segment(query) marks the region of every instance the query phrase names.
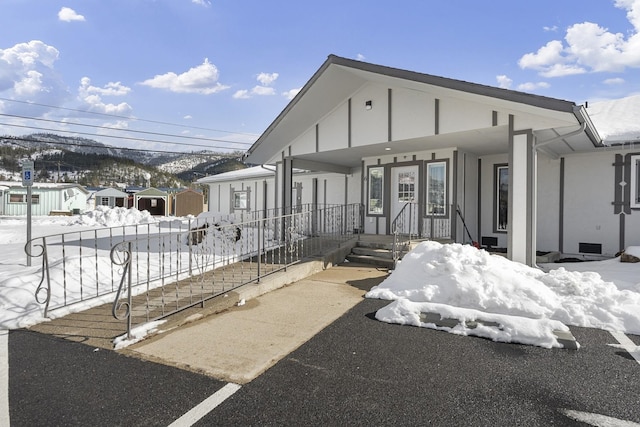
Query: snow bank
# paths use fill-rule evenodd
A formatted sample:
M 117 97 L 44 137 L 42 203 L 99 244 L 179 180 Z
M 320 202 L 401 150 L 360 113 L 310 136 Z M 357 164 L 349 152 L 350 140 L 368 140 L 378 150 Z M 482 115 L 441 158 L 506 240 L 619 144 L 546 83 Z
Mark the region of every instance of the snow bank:
M 591 272 L 569 271 L 562 267 L 547 273 L 467 245 L 453 244 L 442 245 L 436 242 L 423 242 L 407 255 L 387 279 L 367 293 L 366 297 L 402 301 L 382 310 L 380 317 L 389 322 L 430 327 L 417 320 L 422 312 L 435 312 L 444 317 L 456 318 L 460 320 L 496 319 L 495 315 L 502 316 L 499 322 L 504 332 L 511 321 L 507 316 L 515 316 L 537 320 L 550 320 L 577 326 L 598 328 L 640 334 L 640 293 L 632 290 L 620 289 L 612 282 L 604 281 L 598 273 Z M 531 333 L 524 337 L 515 333 L 489 337 L 497 340 L 549 346 L 549 324 L 556 328 L 561 328 L 558 323 L 543 323 L 534 327 L 530 325 L 526 327 Z
M 130 208 L 118 207 L 112 208 L 105 206 L 99 206 L 94 210 L 81 214 L 75 221 L 68 223 L 70 225 L 113 227 L 127 225 L 133 225 L 147 223 L 154 223 L 158 221 L 146 210 L 140 211 L 135 208 Z

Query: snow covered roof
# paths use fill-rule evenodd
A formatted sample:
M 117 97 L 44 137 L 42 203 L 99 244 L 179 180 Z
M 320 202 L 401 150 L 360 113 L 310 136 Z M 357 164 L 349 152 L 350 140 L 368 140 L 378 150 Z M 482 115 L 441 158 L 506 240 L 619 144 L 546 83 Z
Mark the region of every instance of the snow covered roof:
M 640 94 L 619 99 L 595 102 L 589 105 L 587 111 L 600 135 L 607 145 L 626 142 L 640 142 Z
M 37 189 L 64 190 L 70 188 L 76 188 L 83 192 L 87 194 L 89 193 L 82 185 L 74 183 L 46 183 L 34 182 L 31 188 Z M 21 181 L 0 181 L 0 186 L 10 188 L 27 188 L 23 186 Z
M 205 184 L 217 182 L 233 181 L 245 179 L 251 179 L 265 177 L 273 177 L 275 174 L 275 170 L 271 168 L 260 166 L 253 167 L 237 170 L 227 172 L 201 178 L 195 182 L 199 184 Z M 309 172 L 299 169 L 294 169 L 293 174 L 307 173 Z

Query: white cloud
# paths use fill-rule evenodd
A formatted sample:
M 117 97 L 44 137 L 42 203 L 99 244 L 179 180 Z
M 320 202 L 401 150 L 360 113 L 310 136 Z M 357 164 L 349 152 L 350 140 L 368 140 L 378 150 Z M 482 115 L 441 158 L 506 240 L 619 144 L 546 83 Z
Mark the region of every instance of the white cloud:
M 555 32 L 559 29 L 558 28 L 557 26 L 553 26 L 549 27 L 550 26 L 544 26 L 543 29 L 544 31 L 549 32 Z
M 279 74 L 277 73 L 259 73 L 257 77 L 258 82 L 259 82 L 264 86 L 268 86 L 272 85 L 279 76 Z
M 554 77 L 591 72 L 618 72 L 628 68 L 640 68 L 640 0 L 616 0 L 614 4 L 617 8 L 625 10 L 627 18 L 633 28 L 625 34 L 612 32 L 596 23 L 588 22 L 574 24 L 568 28 L 563 41 L 555 40 L 549 42 L 535 52 L 524 54 L 519 61 L 520 68 L 537 70 L 544 77 Z
M 608 85 L 613 85 L 624 84 L 625 82 L 626 81 L 622 78 L 608 78 L 610 79 L 606 79 L 602 82 Z
M 281 94 L 289 100 L 291 100 L 300 92 L 301 88 L 296 88 L 298 89 L 292 89 L 283 93 Z
M 508 89 L 512 86 L 513 80 L 509 78 L 505 75 L 497 75 L 496 78 L 500 88 Z
M 58 19 L 61 21 L 67 22 L 78 21 L 85 21 L 85 17 L 82 15 L 77 14 L 73 9 L 66 7 L 62 7 L 58 13 Z
M 190 115 L 185 115 L 183 118 L 183 119 L 188 120 L 192 119 L 193 117 Z
M 275 89 L 271 87 L 261 86 L 256 86 L 251 90 L 251 94 L 261 96 L 267 96 L 274 95 L 275 93 Z
M 34 40 L 27 43 L 19 43 L 12 47 L 5 50 L 0 49 L 0 59 L 5 61 L 15 68 L 21 68 L 26 69 L 36 67 L 40 64 L 48 68 L 53 67 L 54 63 L 59 57 L 59 52 L 55 47 L 47 45 L 41 41 Z
M 53 67 L 59 56 L 59 51 L 54 47 L 37 40 L 26 43 L 20 43 L 6 49 L 0 49 L 0 91 L 3 97 L 51 105 L 60 105 L 69 95 L 68 89 Z M 10 108 L 17 109 L 13 104 Z
M 133 109 L 128 103 L 124 102 L 117 104 L 108 103 L 104 103 L 99 95 L 93 94 L 92 95 L 80 96 L 79 97 L 89 111 L 107 114 L 127 116 L 130 115 Z
M 250 98 L 248 90 L 238 90 L 233 94 L 233 98 L 238 99 L 246 99 Z
M 156 75 L 154 78 L 146 80 L 140 84 L 150 87 L 164 89 L 178 93 L 194 93 L 207 95 L 219 92 L 229 88 L 229 86 L 222 85 L 218 81 L 219 76 L 217 67 L 205 59 L 203 64 L 196 66 L 181 74 L 171 72 L 161 75 Z
M 128 87 L 121 84 L 121 82 L 110 82 L 106 84 L 103 88 L 96 87 L 91 85 L 91 80 L 87 77 L 83 77 L 81 80 L 81 84 L 79 88 L 79 94 L 97 94 L 103 96 L 123 96 L 127 94 L 132 90 Z
M 123 85 L 119 82 L 110 82 L 102 88 L 91 85 L 91 80 L 87 77 L 83 77 L 80 81 L 80 85 L 78 89 L 78 98 L 85 103 L 89 111 L 108 114 L 123 115 L 127 115 L 131 114 L 132 110 L 131 106 L 125 102 L 117 104 L 107 103 L 103 103 L 102 96 L 123 96 L 129 93 L 131 89 Z
M 356 60 L 360 61 L 364 61 L 366 58 L 365 56 L 359 53 L 356 56 Z
M 36 94 L 41 90 L 43 85 L 42 80 L 43 75 L 39 72 L 34 70 L 29 70 L 23 78 L 19 81 L 15 81 L 14 88 L 15 94 L 22 98 L 30 96 Z
M 192 0 L 192 3 L 205 7 L 209 7 L 211 6 L 211 2 L 207 0 Z
M 516 87 L 520 91 L 531 92 L 535 91 L 539 89 L 546 89 L 550 87 L 549 83 L 545 82 L 536 82 L 538 83 L 530 82 L 529 82 L 521 84 Z
M 253 95 L 260 96 L 269 96 L 277 94 L 275 90 L 272 86 L 279 76 L 279 73 L 266 73 L 262 72 L 256 76 L 256 80 L 261 84 L 255 86 L 250 90 L 243 89 L 239 90 L 234 93 L 233 98 L 238 99 L 250 99 Z

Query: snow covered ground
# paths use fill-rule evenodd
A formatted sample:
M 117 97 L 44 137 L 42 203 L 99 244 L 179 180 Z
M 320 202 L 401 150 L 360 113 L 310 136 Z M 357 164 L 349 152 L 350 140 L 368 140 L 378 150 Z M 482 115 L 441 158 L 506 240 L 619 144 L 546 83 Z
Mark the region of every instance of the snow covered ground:
M 390 304 L 377 312 L 376 318 L 382 321 L 445 330 L 455 334 L 480 336 L 503 342 L 515 342 L 546 347 L 562 347 L 552 331 L 566 331 L 569 325 L 640 334 L 640 263 L 623 263 L 618 259 L 578 263 L 551 264 L 543 265 L 548 272 L 512 262 L 501 256 L 491 254 L 468 245 L 452 244 L 445 245 L 435 242 L 424 242 L 404 257 L 393 273 L 380 284 L 367 293 L 366 297 L 393 300 Z M 458 326 L 444 327 L 429 321 L 422 313 L 438 313 L 442 318 L 459 320 Z M 627 252 L 640 255 L 640 247 L 633 247 Z
M 505 258 L 467 245 L 443 245 L 433 242 L 424 242 L 406 256 L 393 273 L 368 293 L 366 297 L 393 300 L 390 304 L 377 312 L 377 319 L 384 321 L 417 326 L 437 328 L 436 324 L 425 322 L 420 313 L 437 313 L 445 318 L 461 320 L 460 325 L 450 328 L 440 328 L 456 334 L 483 336 L 497 341 L 525 343 L 545 347 L 559 346 L 553 330 L 566 330 L 566 324 L 640 334 L 640 264 L 621 263 L 618 259 L 593 262 L 544 265 L 546 272 L 509 261 Z M 43 307 L 35 301 L 34 294 L 40 278 L 40 265 L 37 259 L 27 268 L 24 247 L 26 240 L 26 218 L 0 217 L 0 243 L 3 255 L 0 261 L 0 329 L 9 329 L 28 326 L 43 321 Z M 32 217 L 32 237 L 99 228 L 138 224 L 156 224 L 179 221 L 175 218 L 154 218 L 146 212 L 121 208 L 101 209 L 70 217 Z M 64 311 L 86 309 L 90 302 L 85 302 Z M 100 265 L 111 263 L 108 258 L 100 261 Z

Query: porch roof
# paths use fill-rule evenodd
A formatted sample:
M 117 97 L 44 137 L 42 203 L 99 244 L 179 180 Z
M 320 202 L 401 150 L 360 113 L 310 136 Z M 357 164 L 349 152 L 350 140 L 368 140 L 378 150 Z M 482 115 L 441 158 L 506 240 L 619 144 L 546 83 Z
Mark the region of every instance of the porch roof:
M 400 87 L 423 90 L 428 86 L 430 91 L 446 96 L 455 93 L 457 97 L 463 97 L 511 110 L 515 109 L 525 114 L 544 114 L 561 120 L 565 125 L 560 128 L 533 130 L 541 141 L 555 140 L 545 147 L 545 151 L 557 155 L 569 152 L 591 150 L 601 145 L 601 139 L 583 107 L 577 106 L 573 102 L 436 76 L 363 62 L 331 55 L 246 153 L 247 161 L 256 164 L 264 164 L 268 162 L 299 136 L 338 106 L 365 84 L 371 82 L 392 87 Z M 322 153 L 315 153 L 295 157 L 310 160 L 349 167 L 358 166 L 363 157 L 420 150 L 454 147 L 479 154 L 489 154 L 504 152 L 508 138 L 508 126 L 491 126 L 470 131 L 421 137 L 410 140 L 396 141 L 365 146 L 353 147 Z M 572 134 L 571 138 L 562 138 L 561 134 Z M 575 130 L 580 129 L 584 123 L 583 130 L 575 134 Z

